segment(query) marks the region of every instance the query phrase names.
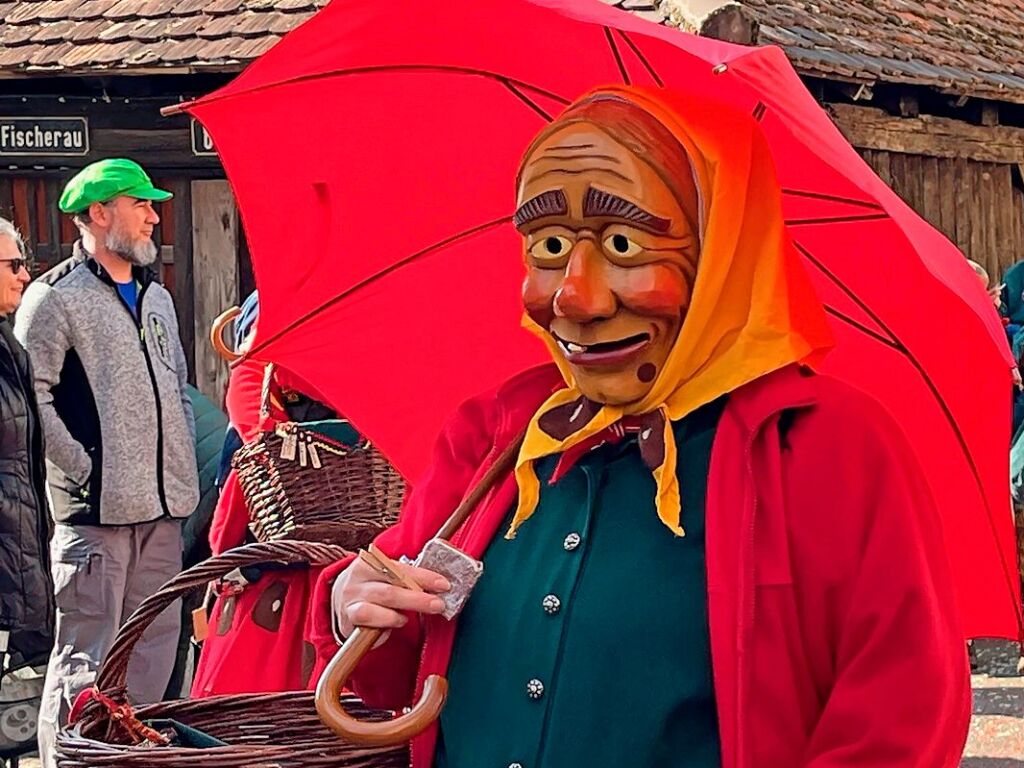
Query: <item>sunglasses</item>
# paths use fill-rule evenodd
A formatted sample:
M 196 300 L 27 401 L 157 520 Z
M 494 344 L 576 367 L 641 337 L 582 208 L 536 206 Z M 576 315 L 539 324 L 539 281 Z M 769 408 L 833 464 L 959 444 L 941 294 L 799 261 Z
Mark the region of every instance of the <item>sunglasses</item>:
M 24 258 L 16 258 L 14 259 L 2 259 L 0 262 L 4 262 L 10 264 L 12 273 L 17 274 L 20 272 L 23 267 L 27 269 L 29 264 L 28 260 Z

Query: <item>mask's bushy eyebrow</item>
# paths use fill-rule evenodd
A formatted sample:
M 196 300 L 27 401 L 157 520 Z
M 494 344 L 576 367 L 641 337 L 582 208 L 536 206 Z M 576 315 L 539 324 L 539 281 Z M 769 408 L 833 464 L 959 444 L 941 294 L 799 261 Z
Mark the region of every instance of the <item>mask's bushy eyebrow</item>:
M 513 217 L 514 227 L 519 228 L 532 221 L 548 216 L 568 214 L 568 206 L 564 192 L 560 190 L 550 190 L 530 199 L 518 208 Z
M 588 186 L 583 205 L 583 216 L 588 217 L 612 217 L 622 219 L 659 234 L 668 232 L 671 227 L 671 222 L 667 219 L 656 216 L 644 210 L 635 204 L 613 194 L 596 189 Z

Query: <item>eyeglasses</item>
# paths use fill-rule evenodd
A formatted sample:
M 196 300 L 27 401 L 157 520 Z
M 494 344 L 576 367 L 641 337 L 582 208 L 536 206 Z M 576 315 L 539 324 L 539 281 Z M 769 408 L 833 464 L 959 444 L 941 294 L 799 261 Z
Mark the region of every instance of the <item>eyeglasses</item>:
M 17 274 L 20 272 L 23 267 L 27 269 L 29 264 L 28 260 L 24 258 L 16 258 L 14 259 L 0 259 L 0 262 L 4 262 L 10 264 L 12 273 Z

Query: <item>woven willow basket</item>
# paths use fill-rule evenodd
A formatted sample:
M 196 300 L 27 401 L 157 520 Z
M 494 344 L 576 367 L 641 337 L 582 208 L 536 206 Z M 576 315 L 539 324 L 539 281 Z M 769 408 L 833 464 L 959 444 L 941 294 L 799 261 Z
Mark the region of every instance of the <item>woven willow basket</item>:
M 286 538 L 320 541 L 354 549 L 364 545 L 397 520 L 406 489 L 406 482 L 382 454 L 364 439 L 353 446 L 345 445 L 295 422 L 277 425 L 237 451 L 233 460 L 250 518 L 250 529 L 258 541 L 265 542 Z
M 121 628 L 97 678 L 96 688 L 109 705 L 93 700 L 85 708 L 76 723 L 58 733 L 57 764 L 62 768 L 406 768 L 410 762 L 407 748 L 358 746 L 344 743 L 317 719 L 312 692 L 227 695 L 195 700 L 170 701 L 144 706 L 126 714 L 118 709 L 128 705 L 125 683 L 129 657 L 145 630 L 160 612 L 193 589 L 200 589 L 240 567 L 263 564 L 325 566 L 349 554 L 338 546 L 298 541 L 283 541 L 242 547 L 206 561 L 178 575 L 142 604 Z M 226 747 L 202 748 L 157 745 L 145 741 L 126 725 L 133 717 L 139 721 L 171 719 L 228 743 Z M 361 719 L 389 720 L 394 713 L 369 709 L 355 696 L 345 695 L 342 700 L 347 710 Z

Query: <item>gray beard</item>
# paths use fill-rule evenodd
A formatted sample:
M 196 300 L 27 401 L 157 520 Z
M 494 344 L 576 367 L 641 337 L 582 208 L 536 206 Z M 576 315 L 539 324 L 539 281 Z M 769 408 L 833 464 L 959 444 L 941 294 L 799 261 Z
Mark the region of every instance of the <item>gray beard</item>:
M 147 240 L 132 242 L 118 233 L 111 232 L 106 235 L 105 245 L 108 250 L 126 261 L 136 266 L 145 267 L 154 263 L 158 254 L 158 248 L 152 240 Z

